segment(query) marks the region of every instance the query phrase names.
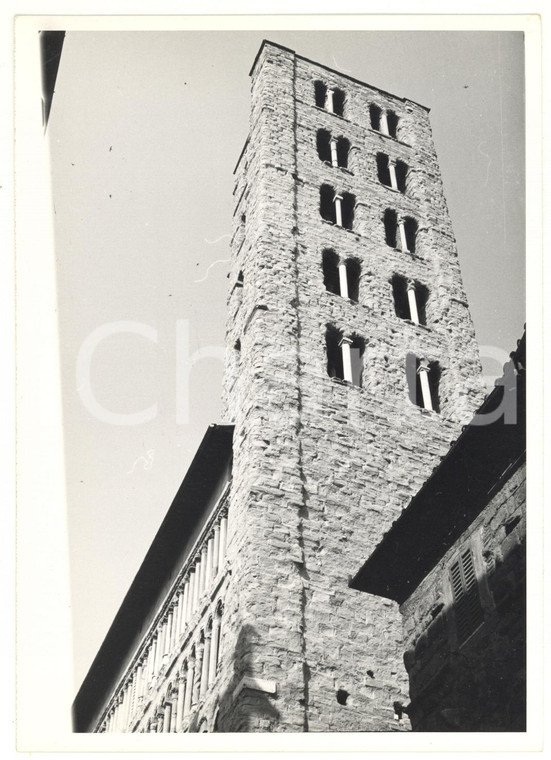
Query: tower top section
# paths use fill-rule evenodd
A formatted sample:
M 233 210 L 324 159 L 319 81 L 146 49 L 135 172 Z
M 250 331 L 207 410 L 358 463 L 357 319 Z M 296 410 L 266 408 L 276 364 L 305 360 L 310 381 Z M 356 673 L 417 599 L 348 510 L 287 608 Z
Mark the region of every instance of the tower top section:
M 347 80 L 363 86 L 404 103 L 411 103 L 424 109 L 428 114 L 431 108 L 409 98 L 405 98 L 389 92 L 326 65 L 298 54 L 290 48 L 266 39 L 263 39 L 248 76 L 252 76 L 263 52 L 267 48 L 276 48 L 290 53 L 297 58 L 303 61 Z

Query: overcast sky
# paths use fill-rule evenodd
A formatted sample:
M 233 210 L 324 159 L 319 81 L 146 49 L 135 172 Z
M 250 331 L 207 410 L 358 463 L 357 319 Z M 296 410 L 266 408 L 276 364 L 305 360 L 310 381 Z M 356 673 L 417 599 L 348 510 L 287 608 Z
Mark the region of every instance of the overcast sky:
M 69 32 L 65 40 L 48 129 L 52 160 L 62 371 L 76 690 L 86 673 L 210 422 L 219 422 L 222 365 L 216 358 L 198 362 L 192 373 L 189 422 L 176 424 L 176 324 L 189 327 L 189 350 L 224 345 L 233 170 L 248 132 L 250 82 L 248 73 L 263 37 L 282 44 L 302 55 L 393 93 L 431 107 L 431 121 L 472 315 L 483 356 L 486 374 L 494 376 L 522 333 L 524 321 L 524 161 L 523 35 L 515 32 L 256 32 Z M 91 364 L 92 390 L 99 405 L 118 414 L 136 413 L 158 403 L 152 420 L 137 425 L 115 425 L 97 418 L 82 401 L 75 377 L 77 358 L 87 338 L 100 326 L 121 321 L 137 323 L 156 331 L 156 342 L 138 334 L 116 333 L 99 342 Z

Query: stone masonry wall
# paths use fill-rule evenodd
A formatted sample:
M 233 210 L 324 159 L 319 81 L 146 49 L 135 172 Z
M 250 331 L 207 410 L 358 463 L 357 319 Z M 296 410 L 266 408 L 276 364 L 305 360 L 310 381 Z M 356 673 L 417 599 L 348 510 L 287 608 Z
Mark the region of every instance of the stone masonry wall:
M 401 608 L 404 617 L 405 661 L 409 675 L 412 701 L 410 715 L 414 728 L 423 731 L 442 731 L 457 730 L 463 725 L 479 731 L 525 731 L 525 631 L 523 621 L 525 617 L 525 546 L 526 524 L 525 485 L 526 473 L 523 465 L 502 486 L 479 516 L 423 581 Z M 484 615 L 484 625 L 462 644 L 458 645 L 448 570 L 460 547 L 471 545 Z
M 219 730 L 286 731 L 396 730 L 393 701 L 408 701 L 399 610 L 394 603 L 348 589 L 348 582 L 437 463 L 483 398 L 479 359 L 425 108 L 381 92 L 297 57 L 290 51 L 266 44 L 253 71 L 251 133 L 237 170 L 224 403 L 229 421 L 235 422 L 233 482 L 229 514 L 228 556 L 232 572 L 225 603 L 224 695 L 220 703 Z M 365 339 L 362 388 L 354 387 L 327 376 L 325 334 L 327 324 Z M 408 400 L 404 358 L 409 351 L 441 363 L 441 414 L 420 409 Z M 323 248 L 332 248 L 340 257 L 359 259 L 362 271 L 358 304 L 325 291 L 321 260 Z M 430 288 L 426 328 L 395 316 L 390 279 L 395 272 L 413 278 Z M 319 190 L 322 182 L 357 196 L 353 232 L 325 222 L 319 214 Z M 382 218 L 387 207 L 418 219 L 420 232 L 415 256 L 386 246 Z M 315 133 L 322 127 L 352 142 L 350 170 L 329 166 L 318 158 Z M 410 165 L 406 196 L 378 183 L 374 154 L 380 150 Z M 314 81 L 319 79 L 346 92 L 344 119 L 314 106 Z M 400 141 L 369 129 L 368 103 L 394 109 L 400 118 Z

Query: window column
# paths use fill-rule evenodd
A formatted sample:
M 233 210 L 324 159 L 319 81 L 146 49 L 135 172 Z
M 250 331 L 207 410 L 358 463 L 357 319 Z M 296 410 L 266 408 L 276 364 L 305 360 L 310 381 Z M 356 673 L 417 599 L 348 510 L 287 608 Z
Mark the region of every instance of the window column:
M 330 141 L 331 163 L 333 167 L 336 167 L 340 164 L 338 164 L 337 141 L 335 138 L 331 138 Z
M 404 252 L 409 252 L 406 233 L 405 228 L 405 221 L 402 217 L 398 223 L 399 231 L 401 246 L 401 250 Z
M 336 224 L 342 228 L 342 200 L 343 200 L 342 196 L 337 194 L 334 198 Z
M 204 545 L 201 552 L 201 562 L 200 585 L 200 595 L 204 594 L 206 587 L 207 561 L 207 547 L 208 546 Z
M 340 348 L 341 346 L 342 352 L 343 368 L 344 380 L 348 382 L 353 383 L 352 363 L 351 352 L 351 348 L 352 342 L 349 338 L 343 337 L 339 343 Z
M 210 655 L 208 679 L 208 685 L 210 686 L 215 679 L 218 661 L 219 635 L 220 631 L 220 616 L 215 613 L 213 620 L 211 638 Z
M 213 577 L 216 577 L 220 568 L 219 563 L 219 556 L 220 534 L 220 525 L 218 524 L 214 527 L 213 552 Z
M 429 367 L 427 362 L 425 359 L 421 359 L 417 371 L 420 381 L 424 408 L 433 412 L 433 408 L 428 377 L 429 371 Z
M 207 547 L 207 554 L 206 577 L 206 589 L 209 590 L 213 579 L 213 560 L 214 538 L 213 534 L 211 534 L 208 540 Z
M 380 126 L 379 130 L 382 134 L 389 135 L 389 132 L 387 114 L 384 108 L 381 112 L 380 117 Z
M 176 717 L 175 732 L 178 732 L 182 724 L 184 709 L 185 688 L 186 684 L 186 679 L 184 674 L 181 674 L 179 679 L 177 697 Z
M 195 673 L 192 694 L 192 706 L 197 704 L 199 700 L 200 690 L 200 686 L 202 669 L 202 665 L 203 645 L 199 644 L 196 650 Z
M 393 159 L 389 159 L 388 163 L 389 175 L 390 173 L 391 188 L 398 191 L 398 185 L 396 173 L 396 163 Z
M 220 530 L 219 553 L 219 566 L 220 570 L 223 570 L 226 550 L 227 526 L 227 516 L 222 516 L 220 523 Z
M 201 699 L 206 693 L 208 684 L 211 641 L 209 632 L 205 632 L 205 636 L 201 672 L 200 695 Z
M 338 266 L 339 276 L 340 295 L 345 298 L 349 298 L 347 268 L 345 263 L 341 261 Z
M 169 732 L 170 730 L 172 706 L 171 702 L 166 702 L 164 708 L 162 728 L 162 732 Z
M 333 102 L 334 91 L 333 89 L 329 89 L 327 90 L 326 101 L 326 106 L 328 111 L 332 113 L 334 113 L 334 100 Z
M 420 323 L 417 305 L 416 293 L 415 288 L 415 284 L 413 280 L 408 280 L 407 285 L 407 291 L 410 313 L 410 317 L 412 321 L 416 324 Z
M 194 684 L 195 658 L 192 657 L 188 662 L 187 668 L 185 688 L 184 705 L 183 716 L 186 717 L 189 713 L 191 709 L 193 688 Z

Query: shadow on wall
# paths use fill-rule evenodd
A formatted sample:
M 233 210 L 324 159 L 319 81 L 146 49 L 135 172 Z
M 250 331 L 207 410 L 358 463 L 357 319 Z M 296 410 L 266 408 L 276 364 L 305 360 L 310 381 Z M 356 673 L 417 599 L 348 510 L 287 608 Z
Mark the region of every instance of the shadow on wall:
M 277 730 L 281 714 L 273 704 L 278 695 L 271 696 L 261 691 L 252 689 L 243 684 L 243 678 L 253 678 L 252 653 L 258 642 L 257 630 L 251 625 L 245 625 L 239 633 L 233 655 L 233 673 L 228 685 L 221 693 L 207 729 L 203 716 L 195 714 L 189 726 L 189 732 L 207 731 L 212 732 L 269 732 Z
M 476 593 L 469 593 L 445 607 L 441 604 L 432 611 L 433 617 L 430 623 L 416 638 L 413 645 L 405 654 L 404 660 L 409 674 L 411 704 L 406 708 L 414 731 L 464 732 L 489 731 L 526 731 L 526 659 L 525 614 L 526 606 L 524 537 L 518 539 L 502 561 L 490 567 L 484 579 L 488 586 L 490 604 L 481 601 Z

